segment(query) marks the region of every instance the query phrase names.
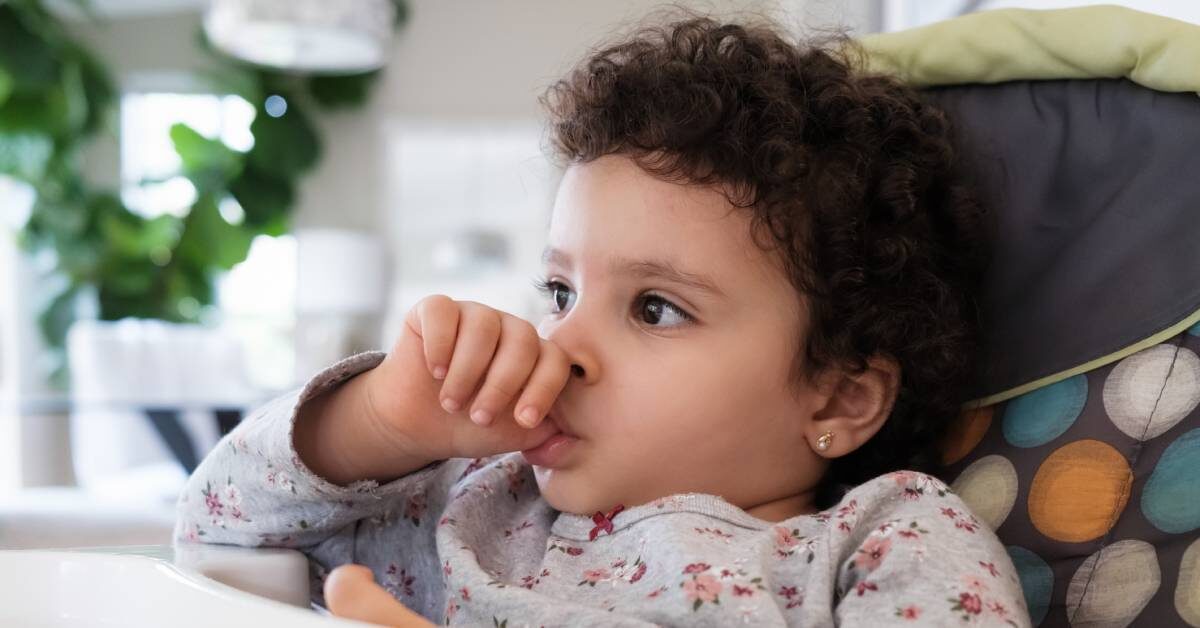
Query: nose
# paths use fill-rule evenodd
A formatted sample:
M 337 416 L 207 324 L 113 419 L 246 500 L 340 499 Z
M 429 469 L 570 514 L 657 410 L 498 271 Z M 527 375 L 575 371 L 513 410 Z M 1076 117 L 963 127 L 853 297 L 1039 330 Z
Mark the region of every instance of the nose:
M 598 336 L 593 329 L 589 330 L 589 324 L 577 307 L 561 319 L 554 321 L 546 321 L 541 328 L 543 337 L 554 342 L 565 352 L 570 362 L 571 379 L 582 384 L 592 384 L 598 381 L 601 374 L 601 361 L 595 340 Z

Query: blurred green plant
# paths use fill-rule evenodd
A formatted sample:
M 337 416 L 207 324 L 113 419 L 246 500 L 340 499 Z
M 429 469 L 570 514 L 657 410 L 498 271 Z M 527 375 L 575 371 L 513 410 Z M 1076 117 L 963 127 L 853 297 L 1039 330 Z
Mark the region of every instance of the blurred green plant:
M 0 0 L 0 173 L 30 184 L 36 195 L 33 209 L 17 236 L 22 249 L 30 255 L 52 254 L 53 262 L 40 284 L 38 325 L 51 354 L 44 375 L 53 388 L 67 389 L 65 337 L 78 312 L 77 302 L 85 296 L 98 307 L 98 319 L 153 318 L 176 322 L 199 322 L 203 307 L 214 303 L 214 280 L 246 258 L 252 240 L 259 235 L 279 236 L 289 231 L 297 181 L 321 159 L 321 141 L 306 108 L 356 107 L 364 104 L 379 72 L 337 76 L 293 75 L 241 63 L 217 53 L 200 33 L 201 47 L 220 60 L 220 70 L 205 75 L 215 94 L 237 94 L 255 106 L 256 114 L 250 129 L 255 141 L 249 152 L 239 152 L 180 123 L 171 128 L 170 135 L 185 175 L 196 188 L 196 201 L 183 217 L 167 214 L 148 219 L 125 208 L 117 190 L 101 189 L 83 179 L 80 150 L 99 133 L 115 133 L 115 108 L 119 96 L 104 62 L 74 39 L 61 20 L 39 0 Z M 217 209 L 227 197 L 237 201 L 245 217 L 235 225 Z M 275 94 L 287 102 L 285 113 L 276 117 L 266 113 L 265 100 Z M 408 18 L 404 0 L 396 0 L 398 29 Z M 87 0 L 73 2 L 96 22 Z

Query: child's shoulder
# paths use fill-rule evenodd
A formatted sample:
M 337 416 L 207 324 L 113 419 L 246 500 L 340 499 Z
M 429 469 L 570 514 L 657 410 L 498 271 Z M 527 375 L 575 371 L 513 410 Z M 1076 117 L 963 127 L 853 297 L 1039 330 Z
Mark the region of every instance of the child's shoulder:
M 924 472 L 909 470 L 901 470 L 887 473 L 862 483 L 848 490 L 832 509 L 844 509 L 848 506 L 859 510 L 868 508 L 887 511 L 903 511 L 911 513 L 928 510 L 941 513 L 947 508 L 965 510 L 965 506 L 953 489 L 940 479 Z
M 878 476 L 855 487 L 851 492 L 859 491 L 868 492 L 898 492 L 903 495 L 935 495 L 942 497 L 953 492 L 947 484 L 935 476 L 923 472 L 911 470 L 898 470 Z

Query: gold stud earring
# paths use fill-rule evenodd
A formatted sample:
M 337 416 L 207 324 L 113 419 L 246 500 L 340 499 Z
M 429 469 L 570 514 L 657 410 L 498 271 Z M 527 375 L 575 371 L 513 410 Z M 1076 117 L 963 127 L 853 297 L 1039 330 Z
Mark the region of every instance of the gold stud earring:
M 817 443 L 817 447 L 819 450 L 824 451 L 828 449 L 832 441 L 834 435 L 832 431 L 827 431 L 818 438 Z

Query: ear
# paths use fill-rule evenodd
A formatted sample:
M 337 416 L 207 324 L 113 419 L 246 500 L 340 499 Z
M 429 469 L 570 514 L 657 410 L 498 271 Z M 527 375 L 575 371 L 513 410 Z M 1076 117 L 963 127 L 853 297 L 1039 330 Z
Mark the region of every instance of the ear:
M 829 458 L 841 457 L 857 449 L 877 433 L 889 416 L 898 393 L 901 370 L 895 359 L 877 354 L 868 359 L 866 369 L 858 374 L 836 369 L 826 374 L 822 391 L 818 398 L 821 405 L 814 411 L 805 435 L 810 446 L 817 455 Z M 826 450 L 818 448 L 818 439 L 828 431 L 833 435 Z

